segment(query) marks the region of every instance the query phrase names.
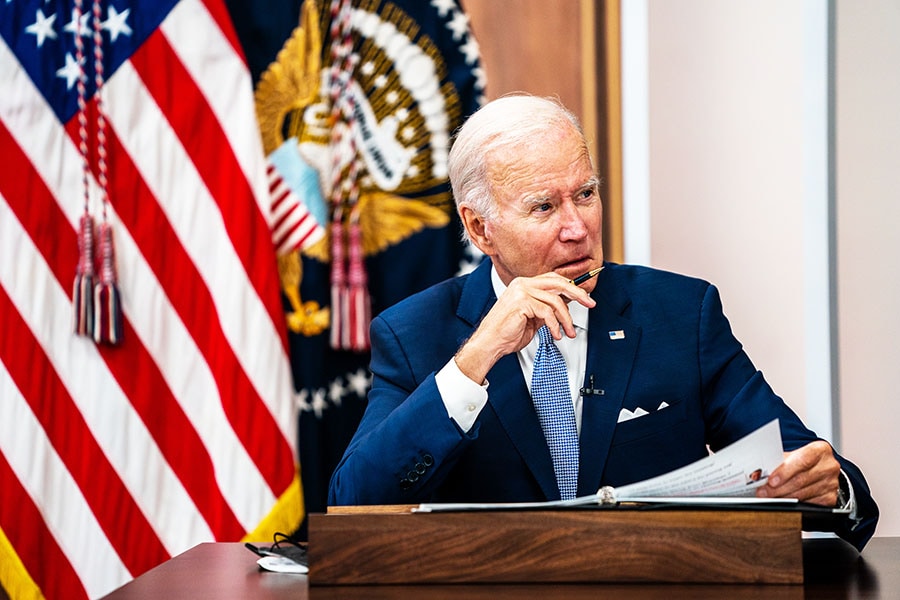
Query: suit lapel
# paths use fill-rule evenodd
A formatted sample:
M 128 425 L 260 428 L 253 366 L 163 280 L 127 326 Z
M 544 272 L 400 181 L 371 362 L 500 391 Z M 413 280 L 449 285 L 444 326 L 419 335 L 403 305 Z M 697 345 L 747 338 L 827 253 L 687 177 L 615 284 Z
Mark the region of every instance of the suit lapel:
M 530 470 L 548 499 L 559 499 L 559 493 L 549 451 L 516 355 L 512 354 L 501 358 L 489 372 L 489 404 L 509 438 Z M 497 300 L 490 279 L 491 263 L 486 259 L 467 279 L 462 291 L 456 315 L 471 327 L 470 334 Z
M 614 274 L 605 269 L 599 276 L 597 287 L 593 295 L 598 304 L 589 312 L 588 347 L 584 387 L 591 387 L 603 390 L 603 395 L 589 394 L 583 396 L 578 495 L 592 494 L 597 491 L 608 455 L 612 437 L 624 399 L 642 329 L 621 316 L 631 301 L 615 283 Z M 593 375 L 593 386 L 589 385 Z
M 547 499 L 559 499 L 560 495 L 553 467 L 551 456 L 516 355 L 512 353 L 499 360 L 490 373 L 489 402 L 506 433 L 539 484 Z

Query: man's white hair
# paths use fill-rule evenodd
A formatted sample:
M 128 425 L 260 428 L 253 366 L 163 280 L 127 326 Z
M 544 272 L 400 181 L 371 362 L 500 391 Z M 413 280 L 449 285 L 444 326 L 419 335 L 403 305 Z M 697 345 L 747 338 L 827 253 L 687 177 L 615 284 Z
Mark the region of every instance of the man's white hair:
M 584 141 L 585 153 L 589 156 L 583 130 L 577 117 L 556 99 L 523 94 L 513 94 L 491 101 L 470 116 L 457 132 L 450 151 L 448 161 L 449 176 L 457 210 L 466 205 L 487 221 L 496 217 L 497 207 L 488 173 L 488 164 L 490 156 L 499 149 L 511 147 L 530 149 L 537 153 L 542 152 L 542 143 L 547 132 L 562 127 L 574 127 Z M 464 238 L 468 239 L 468 234 L 464 231 Z

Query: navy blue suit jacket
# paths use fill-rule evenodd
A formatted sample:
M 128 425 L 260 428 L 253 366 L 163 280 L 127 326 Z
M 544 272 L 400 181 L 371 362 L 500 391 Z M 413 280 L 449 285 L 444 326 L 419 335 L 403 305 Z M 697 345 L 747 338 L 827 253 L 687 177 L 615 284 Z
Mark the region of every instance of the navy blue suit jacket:
M 786 451 L 795 449 L 817 438 L 772 390 L 732 334 L 715 287 L 701 280 L 644 267 L 606 264 L 591 295 L 598 303 L 589 313 L 585 384 L 604 392 L 583 397 L 578 495 L 593 494 L 603 485 L 617 486 L 649 478 L 688 464 L 743 437 L 777 417 Z M 405 300 L 377 316 L 371 325 L 373 382 L 365 414 L 330 482 L 329 505 L 437 502 L 501 502 L 559 499 L 551 458 L 516 355 L 503 356 L 489 372 L 488 402 L 471 430 L 464 434 L 448 415 L 435 383 L 435 375 L 452 357 L 496 301 L 490 279 L 491 263 L 486 260 L 471 275 L 450 279 Z M 854 488 L 863 519 L 852 531 L 850 520 L 839 534 L 861 548 L 874 532 L 878 511 L 858 467 L 838 457 Z M 650 414 L 618 423 L 621 409 L 635 410 L 639 407 Z

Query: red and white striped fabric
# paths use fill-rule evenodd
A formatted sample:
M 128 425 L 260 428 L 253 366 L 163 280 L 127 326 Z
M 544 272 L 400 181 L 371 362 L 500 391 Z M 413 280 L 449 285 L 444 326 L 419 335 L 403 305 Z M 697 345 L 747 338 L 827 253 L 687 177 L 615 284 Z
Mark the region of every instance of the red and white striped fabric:
M 321 240 L 325 234 L 324 228 L 319 224 L 314 216 L 284 180 L 275 165 L 270 163 L 267 168 L 271 206 L 272 235 L 277 254 L 282 255 L 305 248 Z
M 291 532 L 304 513 L 295 452 L 296 427 L 286 337 L 278 287 L 266 166 L 256 125 L 250 76 L 222 0 L 181 0 L 173 6 L 123 63 L 108 73 L 103 99 L 108 119 L 109 187 L 125 335 L 121 346 L 103 346 L 73 334 L 72 283 L 78 258 L 76 233 L 83 206 L 77 117 L 62 123 L 24 65 L 6 27 L 26 26 L 50 15 L 44 2 L 31 2 L 5 24 L 0 49 L 0 326 L 0 583 L 12 597 L 97 598 L 170 557 L 206 540 L 270 539 L 274 531 Z M 63 42 L 72 11 L 61 3 L 56 8 L 55 37 L 45 32 L 43 43 Z M 115 45 L 111 32 L 103 32 L 111 54 Z M 41 35 L 20 37 L 33 46 Z M 127 28 L 137 36 L 140 22 Z

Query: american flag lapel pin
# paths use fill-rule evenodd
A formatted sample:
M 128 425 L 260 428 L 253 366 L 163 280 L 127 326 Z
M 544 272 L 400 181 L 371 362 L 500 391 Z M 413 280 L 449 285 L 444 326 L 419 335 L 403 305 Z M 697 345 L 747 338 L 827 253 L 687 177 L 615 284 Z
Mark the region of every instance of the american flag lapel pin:
M 612 331 L 609 331 L 609 340 L 618 340 L 625 339 L 625 334 L 624 330 L 616 330 Z

